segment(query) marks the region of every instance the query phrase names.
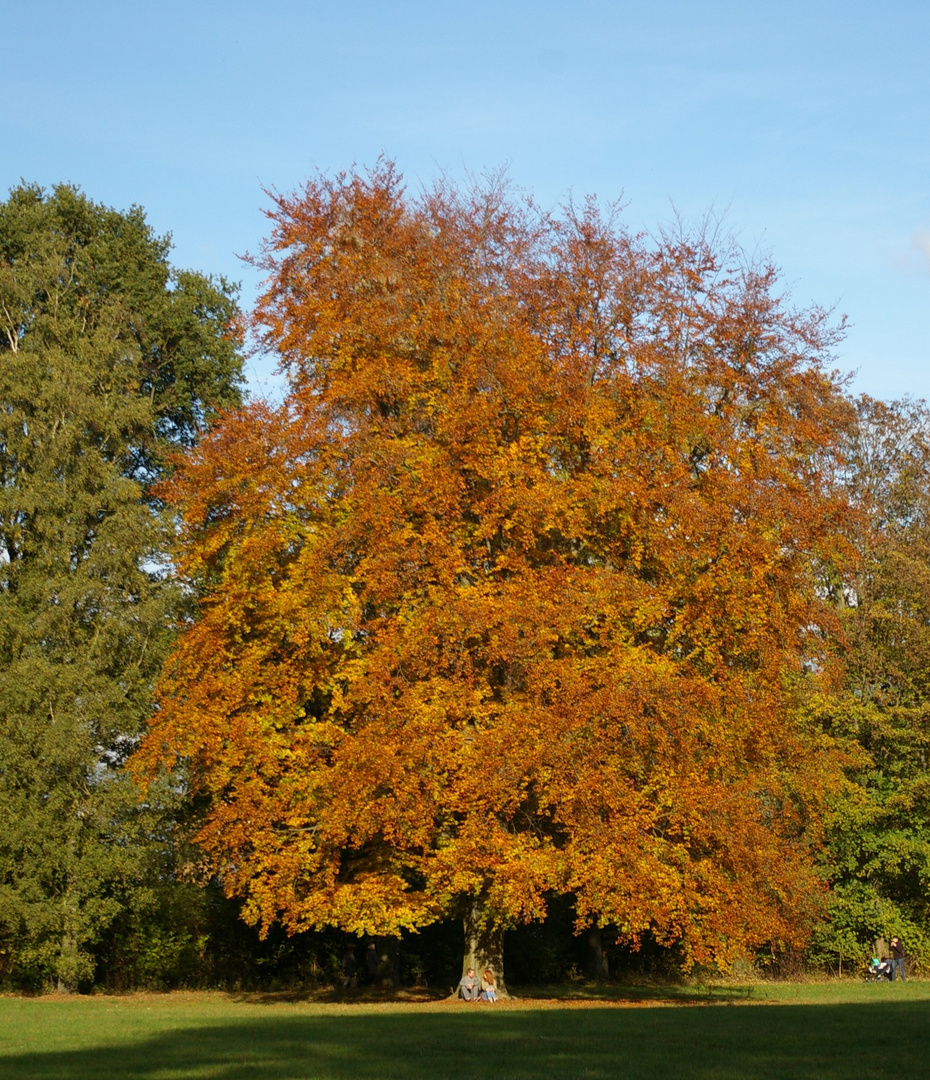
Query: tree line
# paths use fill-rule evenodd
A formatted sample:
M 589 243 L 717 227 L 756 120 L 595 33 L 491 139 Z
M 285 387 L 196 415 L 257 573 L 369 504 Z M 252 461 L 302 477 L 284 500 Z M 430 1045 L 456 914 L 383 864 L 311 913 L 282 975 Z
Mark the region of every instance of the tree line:
M 231 282 L 171 266 L 169 238 L 156 237 L 139 207 L 116 213 L 69 187 L 17 187 L 0 207 L 0 976 L 10 986 L 246 985 L 331 978 L 345 940 L 376 940 L 389 976 L 438 980 L 449 965 L 508 969 L 522 979 L 556 979 L 573 970 L 726 968 L 734 963 L 856 965 L 880 934 L 902 936 L 916 960 L 930 959 L 926 655 L 929 650 L 928 411 L 922 402 L 854 398 L 831 364 L 843 330 L 825 310 L 793 308 L 774 269 L 708 228 L 631 235 L 618 208 L 589 201 L 547 214 L 494 180 L 463 190 L 443 182 L 413 197 L 390 162 L 369 171 L 318 177 L 291 196 L 274 195 L 270 235 L 253 262 L 265 272 L 264 292 L 246 319 Z M 247 328 L 287 374 L 283 404 L 244 400 L 242 366 Z

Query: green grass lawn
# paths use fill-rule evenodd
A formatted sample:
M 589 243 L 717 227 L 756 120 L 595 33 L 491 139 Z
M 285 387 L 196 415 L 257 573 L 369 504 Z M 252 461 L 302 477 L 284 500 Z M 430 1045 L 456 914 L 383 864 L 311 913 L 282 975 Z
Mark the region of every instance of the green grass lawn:
M 737 1080 L 809 1078 L 816 1080 L 930 1076 L 930 982 L 868 986 L 842 982 L 706 989 L 618 990 L 611 997 L 583 989 L 562 1000 L 544 994 L 490 1007 L 460 1003 L 326 1003 L 216 994 L 135 995 L 126 997 L 0 998 L 0 1077 L 16 1080 L 325 1080 L 399 1078 L 406 1080 L 466 1080 L 477 1076 L 495 1080 L 629 1077 L 638 1080 Z

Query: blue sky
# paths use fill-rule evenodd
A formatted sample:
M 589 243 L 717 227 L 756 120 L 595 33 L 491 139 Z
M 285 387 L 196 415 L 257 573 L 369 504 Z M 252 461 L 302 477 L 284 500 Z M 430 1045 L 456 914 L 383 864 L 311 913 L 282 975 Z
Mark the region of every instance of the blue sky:
M 854 387 L 879 397 L 930 396 L 930 6 L 925 0 L 866 5 L 832 2 L 595 2 L 366 2 L 228 2 L 0 0 L 4 60 L 0 68 L 0 192 L 24 178 L 46 185 L 62 180 L 78 184 L 93 198 L 121 208 L 139 202 L 157 231 L 173 233 L 176 263 L 241 279 L 246 304 L 254 296 L 255 276 L 235 256 L 258 245 L 265 230 L 263 185 L 289 191 L 317 169 L 372 163 L 382 151 L 395 159 L 412 185 L 506 165 L 513 181 L 553 207 L 571 192 L 626 200 L 629 225 L 654 230 L 676 210 L 692 222 L 713 209 L 748 249 L 770 252 L 798 304 L 835 305 L 852 323 L 837 363 L 857 373 Z M 274 390 L 267 360 L 250 364 L 252 385 Z

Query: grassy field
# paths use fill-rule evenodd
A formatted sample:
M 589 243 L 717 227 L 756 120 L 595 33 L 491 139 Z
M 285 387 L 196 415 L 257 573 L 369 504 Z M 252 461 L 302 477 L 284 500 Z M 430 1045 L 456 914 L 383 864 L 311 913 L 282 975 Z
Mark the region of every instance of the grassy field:
M 858 1080 L 862 1078 L 930 1076 L 930 982 L 870 986 L 842 983 L 771 985 L 733 988 L 620 991 L 610 997 L 582 990 L 567 998 L 540 995 L 490 1007 L 447 1002 L 406 1003 L 289 1001 L 271 996 L 184 994 L 72 998 L 0 998 L 0 1076 L 14 1080 L 352 1080 L 446 1080 L 487 1076 L 487 1080 L 562 1080 L 566 1078 L 630 1078 L 634 1080 L 801 1080 Z

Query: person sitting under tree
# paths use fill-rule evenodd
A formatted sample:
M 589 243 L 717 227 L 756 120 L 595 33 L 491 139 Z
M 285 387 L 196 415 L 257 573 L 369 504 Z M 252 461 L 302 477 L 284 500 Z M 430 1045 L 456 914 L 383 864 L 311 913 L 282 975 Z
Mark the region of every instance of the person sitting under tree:
M 459 992 L 464 1001 L 474 1002 L 478 1000 L 481 987 L 478 980 L 475 975 L 474 969 L 470 967 L 460 981 L 459 988 Z
M 484 972 L 481 982 L 481 1000 L 485 1002 L 497 1002 L 497 995 L 493 971 L 488 968 Z

